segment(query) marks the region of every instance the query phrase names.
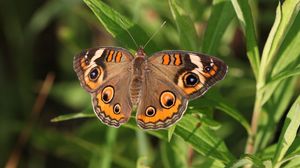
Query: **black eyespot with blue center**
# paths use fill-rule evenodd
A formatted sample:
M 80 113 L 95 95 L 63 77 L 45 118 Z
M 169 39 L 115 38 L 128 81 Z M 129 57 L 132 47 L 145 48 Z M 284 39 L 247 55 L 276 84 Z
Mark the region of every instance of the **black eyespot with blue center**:
M 91 70 L 89 74 L 89 76 L 90 80 L 94 81 L 97 80 L 98 76 L 99 78 L 100 73 L 98 68 L 95 68 Z
M 194 86 L 199 83 L 199 79 L 197 75 L 196 74 L 192 72 L 188 72 L 188 73 L 184 75 L 184 82 L 186 86 Z

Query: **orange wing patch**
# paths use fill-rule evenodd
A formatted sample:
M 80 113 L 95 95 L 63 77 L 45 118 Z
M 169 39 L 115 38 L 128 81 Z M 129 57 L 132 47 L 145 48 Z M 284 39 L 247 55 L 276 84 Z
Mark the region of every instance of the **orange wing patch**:
M 169 109 L 162 108 L 160 109 L 156 109 L 156 114 L 154 116 L 150 117 L 146 116 L 145 113 L 141 114 L 137 116 L 137 119 L 140 120 L 146 124 L 152 122 L 150 123 L 155 123 L 159 121 L 164 121 L 168 119 L 171 119 L 175 114 L 179 112 L 179 106 L 181 105 L 181 101 L 178 99 L 177 99 L 174 106 Z
M 119 63 L 120 61 L 121 63 L 122 53 L 121 52 L 117 52 L 116 56 L 115 57 L 115 62 Z
M 177 54 L 174 54 L 174 59 L 175 57 L 174 64 L 174 65 L 178 66 L 182 64 L 181 56 L 178 52 Z
M 105 104 L 102 100 L 101 98 L 101 94 L 99 93 L 96 97 L 97 103 L 97 107 L 100 107 L 100 112 L 98 113 L 102 113 L 106 116 L 104 117 L 108 117 L 112 120 L 120 121 L 125 118 L 124 114 L 120 113 L 116 114 L 117 113 L 114 113 L 113 109 L 113 105 L 109 104 Z M 101 118 L 101 114 L 98 114 L 98 115 L 101 119 L 103 122 L 107 122 L 102 120 L 104 120 L 105 119 Z
M 114 50 L 110 50 L 109 53 L 109 54 L 106 59 L 107 62 L 111 62 L 113 59 Z
M 166 54 L 164 56 L 163 54 L 162 60 L 162 64 L 167 65 L 169 65 L 171 61 L 170 55 Z
M 86 59 L 84 57 L 80 59 L 80 66 L 83 71 L 87 70 L 89 67 L 90 66 L 86 63 Z

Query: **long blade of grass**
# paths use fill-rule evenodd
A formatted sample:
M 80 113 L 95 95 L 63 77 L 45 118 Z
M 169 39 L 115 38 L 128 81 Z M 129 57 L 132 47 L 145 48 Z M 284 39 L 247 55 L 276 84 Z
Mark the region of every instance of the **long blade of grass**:
M 251 166 L 249 167 L 265 167 L 263 163 L 260 159 L 260 158 L 257 157 L 253 155 L 246 155 L 244 156 L 240 159 L 233 163 L 226 166 L 226 168 L 234 168 L 247 167 Z
M 111 167 L 112 157 L 113 153 L 114 154 L 113 149 L 115 146 L 116 139 L 118 131 L 118 129 L 116 128 L 109 127 L 107 130 L 106 139 L 106 143 L 104 151 L 105 155 L 102 155 L 101 162 L 99 167 L 104 168 L 109 168 Z
M 235 159 L 233 155 L 227 148 L 222 140 L 215 135 L 213 130 L 210 129 L 204 125 L 199 125 L 199 121 L 194 117 L 191 115 L 185 115 L 180 121 L 177 125 L 174 133 L 182 138 L 190 144 L 192 145 L 193 149 L 194 149 L 201 154 L 205 156 L 219 160 L 225 163 L 229 163 Z
M 273 163 L 275 166 L 280 167 L 280 163 L 279 163 L 283 158 L 289 148 L 293 142 L 296 136 L 298 128 L 299 128 L 300 124 L 300 96 L 298 96 L 298 97 L 292 106 L 289 112 L 288 113 L 287 117 L 285 120 L 283 128 L 281 132 L 276 151 L 273 159 Z
M 292 25 L 293 22 L 299 11 L 299 8 L 300 0 L 285 0 L 283 4 L 279 3 L 277 9 L 275 22 L 272 28 L 263 51 L 262 58 L 261 68 L 263 68 L 262 75 L 264 76 L 267 71 L 268 66 L 270 66 L 278 51 L 279 50 L 282 43 L 285 38 L 287 33 Z
M 162 141 L 160 147 L 161 154 L 164 167 L 169 168 L 179 167 L 186 168 L 188 167 L 187 163 L 188 163 L 187 159 L 188 153 L 188 145 L 182 140 L 177 137 L 172 140 L 171 144 L 165 141 Z
M 271 75 L 274 76 L 283 71 L 287 69 L 293 69 L 296 64 L 294 63 L 298 61 L 299 61 L 300 52 L 299 48 L 300 44 L 300 33 L 299 29 L 300 25 L 300 15 L 298 11 L 298 14 L 295 19 L 294 22 L 286 36 L 282 44 L 279 52 L 278 53 L 278 60 L 277 58 Z
M 236 14 L 243 29 L 246 37 L 247 49 L 247 55 L 249 60 L 255 77 L 257 78 L 259 69 L 260 61 L 259 49 L 258 46 L 256 38 L 256 34 L 252 13 L 248 0 L 231 0 L 233 6 L 235 10 Z
M 268 90 L 269 92 L 271 87 L 271 86 L 276 83 L 278 84 L 282 81 L 290 77 L 300 75 L 300 66 L 294 69 L 286 71 L 284 71 L 278 74 L 273 77 L 272 78 L 262 89 L 261 87 L 262 92 L 264 92 Z M 264 99 L 263 99 L 264 101 L 262 102 L 268 101 Z M 279 86 L 277 85 L 276 85 L 274 86 Z
M 194 25 L 193 21 L 191 19 L 188 14 L 188 13 L 183 12 L 186 11 L 177 3 L 181 3 L 179 1 L 175 0 L 169 0 L 169 6 L 171 10 L 172 14 L 173 17 L 176 23 L 178 32 L 179 34 L 180 45 L 182 49 L 191 50 L 197 51 L 198 48 L 197 35 Z
M 223 36 L 225 31 L 230 23 L 234 16 L 234 10 L 232 5 L 230 1 L 226 0 L 214 0 L 213 3 L 212 11 L 209 19 L 208 22 L 207 28 L 206 28 L 203 40 L 202 52 L 209 54 L 216 54 L 218 47 Z
M 69 120 L 83 118 L 88 118 L 95 117 L 95 114 L 93 113 L 82 112 L 78 113 L 72 114 L 61 115 L 56 117 L 52 119 L 51 118 L 51 122 L 59 122 Z
M 143 45 L 149 38 L 149 37 L 142 28 L 130 21 L 119 13 L 111 8 L 101 1 L 97 0 L 84 0 L 84 1 L 94 13 L 105 28 L 113 37 L 119 41 L 125 46 L 128 48 L 135 50 L 137 49 L 132 39 L 128 33 L 128 30 L 132 35 L 133 37 L 139 45 Z M 157 48 L 153 41 L 150 41 L 147 47 L 145 50 L 151 53 L 158 49 Z
M 262 89 L 263 90 L 259 91 L 265 93 L 263 97 L 262 104 L 265 104 L 270 98 L 282 80 L 289 76 L 298 75 L 295 69 L 298 64 L 296 63 L 300 61 L 300 50 L 298 49 L 300 45 L 300 33 L 299 29 L 300 23 L 300 14 L 298 13 L 293 25 L 287 35 L 285 40 L 284 41 L 278 54 L 278 60 L 274 66 L 270 79 L 264 87 L 260 89 Z

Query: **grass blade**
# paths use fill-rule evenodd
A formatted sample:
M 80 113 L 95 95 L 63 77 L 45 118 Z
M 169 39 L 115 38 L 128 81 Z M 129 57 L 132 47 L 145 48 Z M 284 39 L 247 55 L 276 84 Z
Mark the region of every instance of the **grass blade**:
M 224 33 L 234 16 L 234 12 L 233 7 L 230 1 L 224 0 L 214 0 L 212 10 L 204 36 L 203 41 L 202 52 L 209 54 L 216 54 L 219 45 L 221 40 Z
M 182 138 L 190 144 L 191 144 L 194 149 L 195 150 L 201 154 L 208 157 L 215 159 L 222 161 L 220 162 L 228 163 L 234 160 L 235 160 L 233 154 L 229 152 L 223 141 L 214 135 L 214 131 L 213 131 L 204 125 L 199 126 L 199 121 L 194 117 L 190 115 L 186 114 L 180 121 L 177 125 L 174 133 Z
M 172 14 L 173 17 L 176 23 L 178 32 L 179 34 L 180 45 L 182 49 L 188 50 L 192 50 L 197 51 L 198 47 L 198 43 L 197 34 L 195 29 L 194 24 L 190 17 L 189 18 L 188 13 L 183 12 L 186 11 L 178 4 L 181 2 L 174 0 L 169 0 L 169 6 L 171 10 Z
M 56 117 L 52 119 L 51 118 L 51 122 L 59 122 L 73 119 L 84 118 L 88 118 L 95 117 L 95 114 L 93 113 L 82 112 L 80 113 L 71 114 L 61 115 Z
M 255 77 L 259 76 L 258 75 L 260 60 L 259 50 L 256 38 L 256 34 L 254 22 L 252 17 L 252 13 L 248 0 L 231 0 L 233 6 L 235 10 L 237 16 L 244 31 L 246 37 L 247 49 L 247 55 L 249 60 Z
M 279 163 L 283 158 L 289 148 L 293 142 L 296 136 L 300 123 L 300 96 L 298 96 L 297 100 L 296 100 L 288 113 L 287 117 L 285 120 L 283 128 L 281 132 L 281 133 L 278 144 L 277 149 L 274 156 L 273 160 L 273 164 L 278 167 L 280 167 L 280 165 Z
M 119 13 L 111 8 L 101 1 L 97 0 L 84 0 L 84 1 L 91 9 L 105 28 L 113 37 L 119 41 L 125 46 L 130 49 L 136 50 L 137 49 L 133 41 L 127 31 L 128 30 L 132 35 L 135 39 L 138 45 L 143 45 L 149 38 L 149 36 L 137 25 L 130 21 Z M 149 52 L 150 53 L 152 53 L 157 50 L 157 48 L 153 41 L 150 41 L 148 46 L 145 50 Z
M 252 167 L 265 167 L 260 159 L 253 155 L 247 155 L 243 156 L 243 157 L 232 164 L 225 166 L 228 168 L 234 168 L 247 167 L 251 166 Z

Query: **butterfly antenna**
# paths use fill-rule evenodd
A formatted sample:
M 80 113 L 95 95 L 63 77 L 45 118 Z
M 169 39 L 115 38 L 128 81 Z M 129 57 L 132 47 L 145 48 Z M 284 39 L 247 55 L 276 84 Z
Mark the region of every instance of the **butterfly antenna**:
M 144 49 L 146 47 L 148 43 L 152 40 L 154 36 L 158 34 L 159 32 L 163 27 L 166 23 L 166 21 L 164 21 L 161 25 L 159 29 L 157 29 L 155 33 L 153 33 L 151 37 L 149 39 L 145 44 L 143 47 Z
M 125 29 L 133 41 L 137 48 L 138 49 L 139 48 L 136 41 L 135 40 L 130 32 L 126 29 Z

